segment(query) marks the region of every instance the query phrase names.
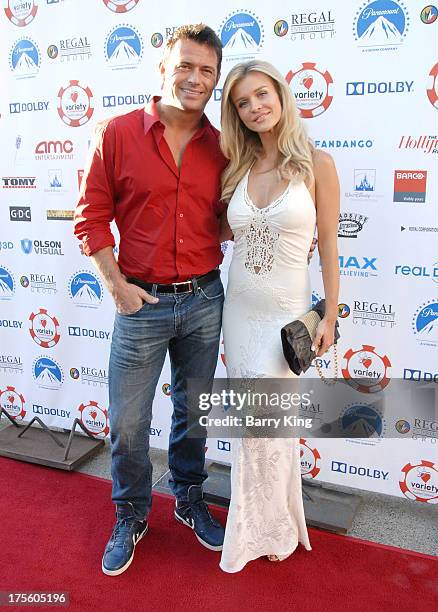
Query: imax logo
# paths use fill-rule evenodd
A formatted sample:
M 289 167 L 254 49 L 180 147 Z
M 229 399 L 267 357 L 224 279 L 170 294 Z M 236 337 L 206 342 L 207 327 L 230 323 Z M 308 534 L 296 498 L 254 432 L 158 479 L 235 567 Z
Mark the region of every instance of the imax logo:
M 217 440 L 217 446 L 218 450 L 230 452 L 231 450 L 230 442 L 222 440 Z
M 357 258 L 353 256 L 347 258 L 341 255 L 339 257 L 339 262 L 340 268 L 345 269 L 351 268 L 356 269 L 365 270 L 369 269 L 377 272 L 377 268 L 375 264 L 377 258 L 369 258 L 365 257 L 361 258 Z
M 381 470 L 362 467 L 357 466 L 338 461 L 332 461 L 331 468 L 332 472 L 338 472 L 343 474 L 347 474 L 360 476 L 364 476 L 370 478 L 386 480 L 389 476 L 389 472 L 385 472 Z
M 394 82 L 381 82 L 377 83 L 373 82 L 346 82 L 346 96 L 360 96 L 377 93 L 381 94 L 390 93 L 404 93 L 413 91 L 413 81 L 398 81 Z

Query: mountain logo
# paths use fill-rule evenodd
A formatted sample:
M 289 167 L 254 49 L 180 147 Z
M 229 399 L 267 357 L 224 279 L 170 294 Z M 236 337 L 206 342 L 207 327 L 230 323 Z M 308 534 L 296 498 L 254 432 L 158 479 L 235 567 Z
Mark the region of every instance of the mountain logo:
M 14 43 L 9 54 L 9 62 L 10 68 L 16 78 L 22 79 L 23 78 L 35 77 L 39 72 L 41 57 L 39 50 L 35 42 L 28 37 L 22 37 Z
M 365 51 L 371 51 L 394 50 L 398 45 L 402 44 L 409 27 L 409 18 L 407 10 L 402 1 L 388 0 L 375 0 L 372 2 L 367 2 L 360 7 L 356 15 L 354 28 L 354 35 L 360 47 Z
M 107 36 L 105 42 L 105 54 L 107 62 L 113 70 L 122 69 L 136 68 L 139 64 L 141 60 L 143 52 L 143 44 L 141 35 L 132 26 L 123 24 L 116 27 L 111 30 Z
M 70 296 L 75 305 L 80 307 L 97 308 L 102 301 L 103 295 L 103 290 L 101 282 L 97 276 L 88 271 L 79 271 L 71 277 L 68 284 L 68 288 Z
M 13 297 L 15 290 L 15 283 L 14 278 L 12 274 L 8 269 L 4 267 L 0 267 L 0 300 L 9 300 Z
M 39 356 L 33 361 L 32 369 L 33 377 L 39 388 L 59 390 L 62 384 L 64 379 L 63 371 L 61 367 L 54 359 L 50 359 L 44 356 Z
M 386 427 L 382 416 L 378 411 L 375 406 L 364 403 L 347 405 L 340 418 L 340 425 L 346 436 L 349 435 L 354 438 L 373 438 L 374 442 L 380 441 L 384 434 Z
M 438 346 L 438 299 L 421 304 L 413 316 L 412 325 L 414 333 L 421 344 L 434 347 Z
M 219 36 L 223 45 L 223 51 L 224 57 L 231 60 L 244 59 L 248 60 L 253 58 L 260 52 L 264 39 L 264 34 L 263 27 L 259 18 L 251 11 L 248 10 L 243 12 L 236 11 L 228 15 L 221 25 L 220 29 Z

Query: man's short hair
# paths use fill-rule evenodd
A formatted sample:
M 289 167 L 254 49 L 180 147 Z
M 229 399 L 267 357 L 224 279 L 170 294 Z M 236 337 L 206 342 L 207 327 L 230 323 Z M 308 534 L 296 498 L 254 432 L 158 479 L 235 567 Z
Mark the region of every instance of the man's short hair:
M 212 28 L 202 23 L 185 25 L 184 25 L 177 28 L 166 42 L 165 54 L 171 50 L 178 40 L 191 40 L 200 44 L 205 44 L 216 52 L 217 58 L 217 67 L 218 73 L 220 72 L 222 59 L 222 42 Z

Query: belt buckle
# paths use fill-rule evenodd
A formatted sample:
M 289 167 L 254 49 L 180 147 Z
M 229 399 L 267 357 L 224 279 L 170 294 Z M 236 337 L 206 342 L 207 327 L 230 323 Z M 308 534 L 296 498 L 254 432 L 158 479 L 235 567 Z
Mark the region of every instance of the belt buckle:
M 193 284 L 191 280 L 187 281 L 177 283 L 173 283 L 174 290 L 174 294 L 180 293 L 191 292 L 193 289 Z M 186 290 L 178 290 L 178 286 L 179 287 L 183 285 L 187 285 L 190 287 Z

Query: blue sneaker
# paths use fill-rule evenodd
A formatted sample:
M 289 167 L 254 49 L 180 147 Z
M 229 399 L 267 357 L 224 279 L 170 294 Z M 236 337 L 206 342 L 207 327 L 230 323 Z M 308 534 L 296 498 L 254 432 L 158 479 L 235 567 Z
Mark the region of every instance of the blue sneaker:
M 174 513 L 177 521 L 193 529 L 197 538 L 202 545 L 211 550 L 218 551 L 222 551 L 225 530 L 220 523 L 211 516 L 207 505 L 203 500 L 203 493 L 201 485 L 191 485 L 188 489 L 188 501 L 177 500 Z
M 124 572 L 129 566 L 133 560 L 136 543 L 147 533 L 148 527 L 147 522 L 140 520 L 135 516 L 134 509 L 131 503 L 127 503 L 122 505 L 117 506 L 116 517 L 116 522 L 111 537 L 106 546 L 102 561 L 102 570 L 104 574 L 111 576 L 117 576 Z

